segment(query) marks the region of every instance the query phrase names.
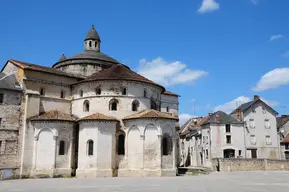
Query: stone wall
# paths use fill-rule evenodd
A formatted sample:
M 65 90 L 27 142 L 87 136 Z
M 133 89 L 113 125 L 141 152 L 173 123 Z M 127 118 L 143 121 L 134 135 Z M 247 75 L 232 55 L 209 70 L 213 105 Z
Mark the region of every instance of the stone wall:
M 260 159 L 241 159 L 235 158 L 233 159 L 215 158 L 213 159 L 212 160 L 212 169 L 216 171 L 228 172 L 233 171 L 274 171 L 289 170 L 289 160 L 280 160 Z

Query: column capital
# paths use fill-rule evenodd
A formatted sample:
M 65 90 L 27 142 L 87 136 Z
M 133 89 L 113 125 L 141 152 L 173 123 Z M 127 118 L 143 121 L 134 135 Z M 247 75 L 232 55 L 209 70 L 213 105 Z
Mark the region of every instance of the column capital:
M 140 140 L 145 140 L 145 135 L 140 135 Z
M 59 136 L 53 136 L 53 140 L 56 141 L 58 137 Z
M 34 141 L 38 141 L 39 139 L 38 135 L 34 136 Z

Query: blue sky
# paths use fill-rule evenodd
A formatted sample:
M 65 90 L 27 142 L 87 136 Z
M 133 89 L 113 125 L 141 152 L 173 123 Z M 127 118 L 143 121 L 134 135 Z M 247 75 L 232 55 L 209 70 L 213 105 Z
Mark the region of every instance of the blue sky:
M 210 112 L 220 109 L 228 112 L 238 105 L 251 99 L 254 94 L 258 94 L 276 110 L 281 114 L 289 113 L 289 27 L 288 22 L 289 14 L 288 10 L 289 0 L 185 0 L 179 1 L 141 0 L 104 0 L 60 1 L 52 0 L 43 2 L 34 0 L 20 1 L 3 1 L 0 5 L 0 27 L 1 31 L 0 40 L 0 68 L 10 58 L 48 66 L 52 66 L 64 52 L 67 57 L 83 51 L 83 39 L 93 23 L 102 40 L 101 51 L 129 66 L 134 70 L 164 85 L 169 90 L 180 94 L 180 117 L 183 121 L 193 115 L 202 116 Z M 193 111 L 193 99 L 196 103 Z

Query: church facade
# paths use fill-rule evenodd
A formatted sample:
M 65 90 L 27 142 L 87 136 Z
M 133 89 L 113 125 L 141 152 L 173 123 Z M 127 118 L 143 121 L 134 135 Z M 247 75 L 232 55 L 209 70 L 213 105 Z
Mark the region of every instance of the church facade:
M 57 62 L 51 68 L 15 60 L 8 60 L 1 71 L 6 77 L 14 74 L 22 90 L 21 106 L 21 124 L 18 131 L 18 156 L 19 160 L 15 168 L 21 177 L 47 176 L 52 177 L 62 176 L 93 177 L 132 176 L 175 176 L 178 153 L 178 95 L 167 91 L 164 87 L 138 74 L 119 62 L 100 51 L 101 40 L 93 26 L 84 40 L 84 51 L 68 58 L 63 54 Z M 6 95 L 7 99 L 12 95 Z

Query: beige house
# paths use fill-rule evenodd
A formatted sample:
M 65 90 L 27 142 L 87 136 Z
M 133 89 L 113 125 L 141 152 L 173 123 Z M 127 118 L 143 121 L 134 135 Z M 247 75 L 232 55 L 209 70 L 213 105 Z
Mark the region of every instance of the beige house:
M 167 91 L 164 87 L 136 73 L 116 60 L 101 52 L 101 40 L 93 26 L 84 40 L 84 51 L 68 58 L 63 54 L 58 61 L 51 68 L 15 60 L 8 60 L 1 71 L 6 75 L 14 75 L 23 90 L 24 95 L 19 106 L 23 106 L 20 111 L 22 115 L 21 120 L 22 124 L 16 125 L 19 129 L 18 146 L 19 150 L 17 158 L 19 162 L 17 167 L 18 175 L 25 177 L 39 176 L 43 177 L 68 176 L 74 175 L 78 177 L 117 176 L 169 176 L 176 175 L 177 149 L 178 136 L 176 132 L 178 117 L 178 95 Z

